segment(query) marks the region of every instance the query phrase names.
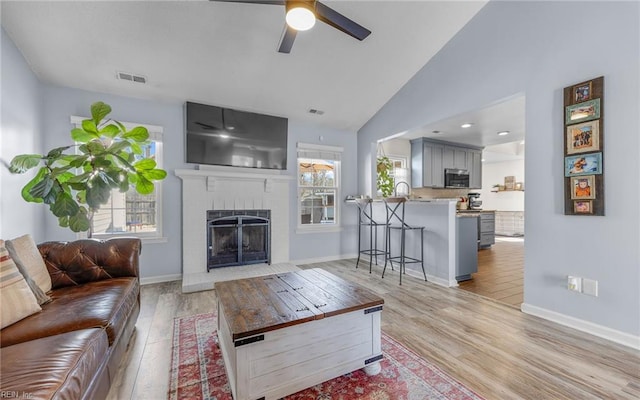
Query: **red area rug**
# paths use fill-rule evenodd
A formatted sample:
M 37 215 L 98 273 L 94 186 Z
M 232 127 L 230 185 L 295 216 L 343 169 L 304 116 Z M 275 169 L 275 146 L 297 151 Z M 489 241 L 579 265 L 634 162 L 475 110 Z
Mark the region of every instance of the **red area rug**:
M 287 400 L 313 399 L 322 400 L 346 400 L 357 399 L 380 400 L 392 399 L 411 400 L 436 399 L 482 399 L 477 395 L 438 368 L 382 332 L 382 346 L 384 357 L 381 362 L 382 372 L 375 376 L 368 376 L 360 370 L 339 377 L 286 397 Z M 233 400 L 228 384 L 222 355 L 217 345 L 218 341 L 216 332 L 217 322 L 215 314 L 202 314 L 175 319 L 172 357 L 168 398 L 172 400 L 185 399 Z

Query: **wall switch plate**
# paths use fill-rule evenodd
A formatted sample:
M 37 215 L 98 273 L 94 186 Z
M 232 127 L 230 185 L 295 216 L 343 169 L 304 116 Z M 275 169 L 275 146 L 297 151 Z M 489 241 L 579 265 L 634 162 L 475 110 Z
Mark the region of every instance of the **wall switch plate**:
M 584 278 L 582 284 L 582 293 L 593 296 L 597 297 L 598 295 L 598 281 L 596 280 L 588 279 Z
M 568 289 L 572 291 L 581 292 L 582 292 L 582 278 L 573 276 L 568 276 Z

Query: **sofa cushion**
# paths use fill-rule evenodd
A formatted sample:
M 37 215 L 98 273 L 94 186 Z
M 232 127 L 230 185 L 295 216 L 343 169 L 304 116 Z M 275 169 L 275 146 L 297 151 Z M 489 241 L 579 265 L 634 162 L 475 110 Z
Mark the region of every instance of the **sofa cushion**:
M 41 399 L 80 399 L 88 391 L 103 365 L 108 355 L 108 341 L 105 332 L 100 329 L 84 329 L 43 338 L 2 348 L 0 352 L 2 357 L 2 362 L 0 366 L 0 387 L 3 393 L 17 392 L 22 398 Z
M 87 283 L 79 286 L 69 286 L 53 290 L 50 294 L 52 301 L 42 306 L 42 312 L 29 316 L 19 323 L 3 329 L 0 338 L 2 347 L 24 342 L 35 339 L 81 329 L 94 328 L 105 328 L 110 346 L 123 329 L 130 314 L 138 302 L 139 286 L 137 278 L 115 278 L 107 280 Z
M 4 241 L 0 239 L 0 330 L 41 310 L 35 296 L 27 284 L 22 274 L 20 273 L 5 247 Z
M 7 241 L 6 246 L 11 256 L 19 267 L 24 276 L 28 275 L 38 286 L 45 294 L 52 289 L 52 281 L 36 244 L 31 236 L 27 234 L 12 240 Z

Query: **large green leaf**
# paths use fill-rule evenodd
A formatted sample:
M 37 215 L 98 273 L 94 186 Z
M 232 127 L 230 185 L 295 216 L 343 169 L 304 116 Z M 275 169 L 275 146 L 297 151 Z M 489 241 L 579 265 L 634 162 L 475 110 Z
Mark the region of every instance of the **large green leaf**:
M 28 202 L 41 203 L 43 202 L 42 198 L 35 197 L 29 193 L 34 186 L 42 180 L 44 176 L 48 173 L 48 169 L 46 167 L 42 167 L 38 172 L 35 177 L 26 184 L 22 189 L 21 194 L 24 200 Z
M 71 134 L 72 139 L 76 142 L 85 143 L 91 141 L 91 140 L 99 138 L 99 135 L 89 132 L 79 128 L 76 128 L 72 129 Z
M 138 171 L 147 170 L 151 170 L 155 168 L 157 164 L 156 165 L 156 161 L 150 158 L 146 158 L 138 161 L 134 164 L 135 169 Z
M 131 151 L 134 153 L 130 155 L 134 155 L 133 154 L 139 155 L 143 153 L 142 147 L 137 143 L 136 142 L 132 142 L 130 143 L 131 149 Z
M 150 170 L 147 170 L 139 172 L 146 178 L 150 180 L 161 180 L 165 179 L 167 175 L 166 171 L 165 171 L 161 169 L 154 169 Z
M 90 229 L 90 222 L 88 218 L 86 209 L 82 206 L 79 211 L 73 216 L 69 217 L 69 228 L 74 232 L 82 232 L 86 231 Z
M 117 136 L 121 131 L 118 126 L 113 124 L 109 124 L 100 130 L 99 133 L 110 138 L 113 138 Z
M 58 217 L 59 225 L 64 228 L 70 227 L 69 226 L 69 216 L 64 216 L 59 218 Z
M 128 147 L 131 144 L 127 141 L 123 140 L 119 141 L 114 141 L 107 149 L 107 151 L 113 154 L 116 154 L 121 151 Z
M 86 155 L 76 155 L 74 159 L 70 161 L 70 166 L 77 168 L 81 167 L 88 159 L 88 156 Z
M 43 198 L 43 202 L 46 204 L 53 205 L 56 201 L 57 198 L 60 193 L 64 191 L 61 185 L 55 180 L 54 179 L 54 183 L 50 190 Z
M 51 191 L 55 181 L 48 175 L 43 176 L 41 180 L 34 185 L 29 192 L 33 197 L 40 198 L 45 198 L 49 193 Z
M 82 121 L 82 127 L 85 131 L 98 135 L 97 123 L 92 120 L 87 119 Z
M 9 168 L 10 172 L 15 173 L 23 173 L 39 164 L 43 157 L 37 154 L 22 154 L 14 157 L 11 162 Z
M 111 107 L 103 102 L 96 102 L 91 105 L 91 113 L 93 121 L 97 127 L 101 121 L 105 117 L 112 111 Z
M 106 182 L 102 176 L 95 178 L 91 180 L 91 186 L 87 187 L 86 192 L 86 200 L 90 208 L 97 209 L 102 205 L 107 203 L 109 199 L 111 191 L 110 185 Z
M 70 178 L 65 182 L 70 183 L 84 183 L 92 174 L 92 172 L 88 172 L 78 175 L 74 175 L 76 176 Z
M 144 195 L 152 193 L 154 190 L 154 184 L 143 176 L 139 174 L 138 175 L 138 179 L 135 185 L 137 192 Z
M 73 146 L 62 146 L 64 147 L 59 147 L 55 148 L 48 152 L 46 157 L 49 158 L 59 158 L 62 154 L 65 151 L 71 147 Z
M 123 138 L 132 139 L 138 142 L 142 142 L 148 139 L 149 135 L 148 131 L 146 128 L 139 126 L 135 127 L 131 130 L 132 131 L 126 132 L 123 136 Z
M 98 168 L 107 168 L 112 165 L 111 161 L 110 161 L 103 157 L 97 157 L 93 162 L 95 167 Z
M 73 198 L 72 196 L 65 192 L 61 192 L 57 197 L 55 201 L 50 208 L 52 212 L 56 217 L 71 216 L 77 214 L 79 210 L 79 206 Z
M 105 148 L 104 144 L 101 141 L 97 140 L 92 140 L 86 144 L 87 148 L 91 154 L 96 154 L 104 152 Z

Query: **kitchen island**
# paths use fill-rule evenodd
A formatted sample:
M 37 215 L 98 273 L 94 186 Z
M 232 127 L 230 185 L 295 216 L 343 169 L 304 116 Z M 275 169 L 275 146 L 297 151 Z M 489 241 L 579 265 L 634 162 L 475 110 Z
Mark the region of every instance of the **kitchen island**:
M 458 228 L 456 208 L 457 199 L 412 199 L 405 202 L 405 223 L 414 226 L 424 226 L 424 265 L 428 281 L 447 287 L 458 286 L 456 278 L 458 275 L 457 271 L 460 267 L 458 260 L 459 245 L 465 247 L 464 251 L 468 252 L 467 246 L 471 246 L 471 250 L 477 251 L 477 243 L 468 244 L 458 243 L 461 237 Z M 407 232 L 406 239 L 406 255 L 412 257 L 419 258 L 420 242 L 420 235 Z M 373 215 L 375 220 L 383 222 L 386 218 L 385 206 L 382 200 L 373 200 Z M 406 264 L 406 273 L 423 280 L 421 268 L 419 264 Z M 391 241 L 392 257 L 399 252 L 400 232 L 392 232 Z M 381 231 L 378 235 L 378 249 L 384 249 L 384 236 Z M 369 240 L 368 234 L 364 228 L 361 235 L 364 244 Z M 385 279 L 396 276 L 398 269 L 396 271 L 385 275 Z M 381 256 L 378 261 L 378 265 L 383 265 L 384 261 Z M 467 270 L 472 266 L 467 266 L 465 270 Z

